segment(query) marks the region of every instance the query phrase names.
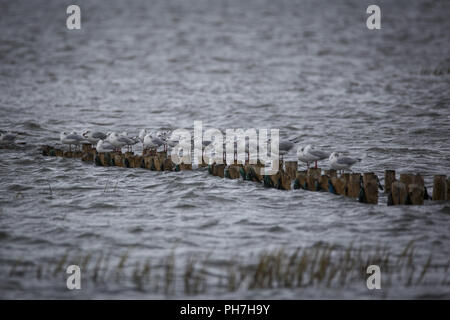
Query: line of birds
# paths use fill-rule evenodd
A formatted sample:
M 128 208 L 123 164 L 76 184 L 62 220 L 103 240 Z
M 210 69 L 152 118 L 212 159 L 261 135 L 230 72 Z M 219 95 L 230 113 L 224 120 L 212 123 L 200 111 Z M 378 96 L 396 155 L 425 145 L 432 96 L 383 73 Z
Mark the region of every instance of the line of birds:
M 179 142 L 179 140 L 170 138 L 170 131 L 157 131 L 156 133 L 142 129 L 137 136 L 129 137 L 126 132 L 121 133 L 111 132 L 105 133 L 97 131 L 85 130 L 81 135 L 75 132 L 62 132 L 60 136 L 61 143 L 68 145 L 70 151 L 72 145 L 77 146 L 84 144 L 90 144 L 94 146 L 98 152 L 110 152 L 119 151 L 126 147 L 128 151 L 132 151 L 132 146 L 140 142 L 142 144 L 143 150 L 156 152 L 158 148 L 162 147 L 165 152 L 170 147 L 175 147 Z M 353 165 L 362 159 L 344 156 L 343 154 L 336 152 L 329 153 L 316 148 L 311 145 L 307 145 L 297 149 L 298 160 L 305 163 L 309 169 L 311 163 L 315 163 L 315 168 L 317 168 L 317 162 L 328 159 L 332 169 L 343 171 L 350 170 Z M 283 158 L 296 144 L 290 140 L 283 140 L 279 142 L 279 155 Z M 203 146 L 216 145 L 216 141 L 203 141 Z M 247 143 L 245 151 L 250 158 L 250 151 L 255 152 L 256 150 L 250 150 Z M 225 161 L 226 153 L 225 142 L 223 142 L 224 150 L 223 156 Z M 235 149 L 238 142 L 235 139 Z

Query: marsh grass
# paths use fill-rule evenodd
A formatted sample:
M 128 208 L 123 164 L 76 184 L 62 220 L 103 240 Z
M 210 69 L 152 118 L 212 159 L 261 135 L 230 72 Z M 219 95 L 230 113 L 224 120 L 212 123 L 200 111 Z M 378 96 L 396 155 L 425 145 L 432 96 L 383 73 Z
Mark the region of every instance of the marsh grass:
M 213 254 L 197 254 L 186 257 L 181 263 L 177 263 L 174 249 L 165 257 L 157 259 L 147 258 L 133 258 L 129 250 L 118 254 L 89 252 L 85 254 L 74 255 L 66 252 L 51 262 L 36 264 L 20 259 L 10 262 L 9 277 L 24 277 L 31 276 L 41 281 L 47 281 L 57 277 L 67 278 L 66 269 L 68 265 L 75 264 L 80 266 L 84 283 L 91 286 L 102 284 L 131 287 L 138 291 L 159 293 L 169 296 L 180 294 L 189 295 L 203 294 L 211 290 L 226 292 L 233 292 L 239 290 L 257 290 L 281 288 L 289 289 L 314 287 L 319 288 L 343 288 L 354 285 L 365 286 L 368 275 L 366 271 L 369 265 L 379 265 L 382 271 L 383 290 L 393 285 L 409 287 L 427 284 L 449 286 L 447 275 L 449 264 L 434 264 L 432 254 L 420 265 L 415 252 L 414 242 L 409 242 L 399 254 L 392 253 L 386 246 L 369 249 L 365 248 L 356 248 L 351 244 L 345 248 L 333 244 L 319 243 L 309 248 L 299 248 L 293 251 L 287 251 L 283 248 L 274 250 L 265 250 L 256 256 L 244 258 L 235 256 L 225 263 L 220 264 L 214 263 Z M 444 278 L 437 280 L 430 273 Z

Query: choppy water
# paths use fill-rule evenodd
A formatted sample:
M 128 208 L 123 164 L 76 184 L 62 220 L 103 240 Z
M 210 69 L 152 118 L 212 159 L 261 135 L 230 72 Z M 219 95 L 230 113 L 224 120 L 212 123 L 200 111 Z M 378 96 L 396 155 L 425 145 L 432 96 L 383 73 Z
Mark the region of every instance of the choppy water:
M 150 293 L 126 287 L 96 286 L 76 293 L 65 290 L 65 277 L 37 279 L 33 271 L 17 277 L 10 271 L 18 260 L 27 263 L 31 269 L 69 253 L 75 255 L 97 252 L 120 254 L 126 251 L 137 257 L 164 258 L 173 251 L 179 260 L 193 253 L 211 254 L 213 279 L 222 262 L 234 257 L 249 261 L 263 249 L 308 247 L 320 241 L 346 247 L 353 243 L 366 248 L 387 244 L 392 252 L 400 253 L 410 241 L 416 240 L 417 265 L 422 266 L 431 252 L 434 265 L 448 265 L 450 249 L 450 204 L 437 203 L 418 207 L 387 207 L 383 197 L 378 206 L 366 205 L 342 197 L 299 190 L 284 192 L 241 181 L 225 180 L 209 176 L 205 171 L 169 173 L 96 167 L 77 160 L 41 157 L 37 145 L 58 143 L 59 131 L 92 128 L 137 133 L 140 128 L 192 128 L 194 120 L 202 120 L 205 127 L 232 128 L 281 128 L 281 135 L 335 150 L 346 150 L 365 159 L 354 170 L 373 171 L 382 176 L 384 169 L 422 173 L 431 188 L 433 174 L 450 174 L 450 38 L 449 1 L 381 1 L 382 31 L 369 31 L 365 25 L 367 1 L 143 1 L 77 1 L 82 11 L 82 31 L 68 31 L 65 26 L 67 2 L 48 1 L 0 1 L 0 129 L 13 131 L 29 146 L 24 150 L 0 150 L 0 298 L 82 297 L 93 298 L 166 298 L 165 293 Z M 263 297 L 292 299 L 314 297 L 366 298 L 373 296 L 363 283 L 335 290 L 309 289 L 240 290 L 231 294 L 213 290 L 202 296 L 244 298 Z M 399 298 L 450 297 L 449 285 L 422 285 L 392 288 L 384 297 Z M 438 278 L 446 278 L 446 271 L 436 271 Z M 175 297 L 186 297 L 181 291 Z

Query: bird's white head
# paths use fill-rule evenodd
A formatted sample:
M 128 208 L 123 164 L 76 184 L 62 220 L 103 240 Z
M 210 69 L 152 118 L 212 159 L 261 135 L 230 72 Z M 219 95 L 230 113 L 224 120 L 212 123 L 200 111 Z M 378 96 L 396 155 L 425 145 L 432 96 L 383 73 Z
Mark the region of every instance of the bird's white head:
M 332 152 L 330 155 L 329 160 L 331 160 L 335 159 L 339 157 L 339 154 L 336 152 Z

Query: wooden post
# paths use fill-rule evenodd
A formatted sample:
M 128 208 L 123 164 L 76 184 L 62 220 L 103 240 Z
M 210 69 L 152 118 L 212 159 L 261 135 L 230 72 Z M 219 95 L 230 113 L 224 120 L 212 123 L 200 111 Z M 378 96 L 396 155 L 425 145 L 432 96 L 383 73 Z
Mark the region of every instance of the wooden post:
M 331 180 L 331 182 L 334 187 L 336 191 L 336 194 L 341 195 L 346 195 L 345 188 L 346 190 L 346 183 L 345 178 L 339 177 L 332 177 Z
M 167 171 L 172 171 L 173 169 L 173 163 L 170 156 L 167 156 L 169 157 L 165 159 L 163 163 L 164 170 Z
M 329 176 L 330 178 L 335 177 L 337 177 L 337 171 L 333 169 L 329 169 L 331 170 L 325 170 L 325 175 Z
M 299 188 L 305 189 L 306 176 L 306 172 L 302 171 L 301 171 L 297 173 L 296 179 L 296 183 L 297 183 Z
M 328 186 L 329 180 L 330 178 L 326 175 L 321 175 L 318 182 L 319 182 L 321 192 L 322 191 L 328 191 Z
M 353 173 L 351 174 L 350 174 L 347 185 L 347 196 L 354 198 L 358 198 L 359 197 L 360 189 L 360 184 L 361 174 L 357 173 Z
M 73 152 L 69 151 L 65 151 L 64 153 L 63 151 L 63 157 L 66 158 L 73 158 Z
M 423 205 L 424 201 L 424 189 L 423 185 L 417 184 L 409 184 L 407 188 L 408 195 L 410 203 L 410 204 L 415 205 Z
M 61 149 L 54 149 L 55 153 L 56 156 L 59 157 L 63 157 L 63 155 L 64 151 Z
M 162 158 L 158 155 L 153 157 L 153 161 L 154 167 L 156 171 L 162 171 L 163 168 L 162 167 L 163 162 Z
M 286 161 L 285 164 L 285 170 L 286 174 L 288 174 L 291 179 L 295 179 L 297 174 L 298 168 L 298 162 L 296 161 Z
M 83 153 L 87 153 L 91 152 L 93 148 L 92 148 L 91 144 L 82 144 L 82 149 Z
M 94 160 L 95 154 L 96 153 L 88 152 L 84 152 L 82 156 L 81 160 L 85 162 L 90 162 Z
M 404 183 L 400 181 L 394 181 L 391 186 L 392 205 L 405 205 L 407 201 L 408 196 L 406 187 Z
M 118 153 L 114 154 L 114 162 L 115 166 L 122 167 L 124 167 L 124 165 L 123 161 L 124 157 L 122 153 Z
M 192 170 L 192 164 L 188 164 L 182 163 L 179 166 L 180 170 Z
M 153 156 L 148 155 L 144 155 L 146 156 L 143 156 L 144 163 L 144 167 L 147 169 L 151 169 L 153 164 Z
M 447 181 L 447 200 L 450 200 L 450 178 L 448 178 Z
M 239 170 L 240 166 L 236 165 L 231 165 L 229 166 L 228 167 L 228 178 L 233 179 L 238 179 L 240 176 Z
M 321 168 L 309 168 L 307 171 L 306 181 L 307 185 L 307 189 L 311 191 L 316 191 L 320 190 L 319 180 L 321 175 Z
M 444 200 L 448 200 L 447 195 L 448 190 L 446 175 L 435 175 L 434 178 L 433 192 L 432 196 L 432 200 L 436 200 L 440 201 Z
M 391 190 L 391 187 L 393 182 L 396 181 L 396 175 L 395 170 L 385 170 L 385 179 L 384 192 L 387 194 L 389 194 Z
M 219 164 L 214 166 L 216 175 L 215 173 L 215 175 L 221 178 L 225 178 L 224 177 L 225 164 Z
M 291 190 L 291 179 L 290 175 L 285 172 L 281 171 L 280 174 L 281 180 L 281 184 L 280 188 L 283 190 Z
M 415 178 L 413 174 L 402 173 L 401 175 L 400 173 L 400 181 L 403 182 L 407 187 L 410 184 L 414 183 Z
M 275 188 L 281 188 L 281 178 L 280 169 L 276 174 L 268 176 L 271 181 L 272 186 Z
M 320 178 L 321 172 L 321 168 L 309 168 L 307 171 L 307 175 L 313 176 L 318 178 L 319 176 Z
M 365 197 L 365 202 L 371 204 L 378 204 L 378 182 L 376 177 L 374 173 L 370 172 L 371 173 L 364 173 L 363 176 L 363 181 Z
M 42 155 L 45 156 L 50 156 L 51 150 L 52 148 L 49 146 L 47 145 L 45 145 L 41 147 L 42 151 Z

